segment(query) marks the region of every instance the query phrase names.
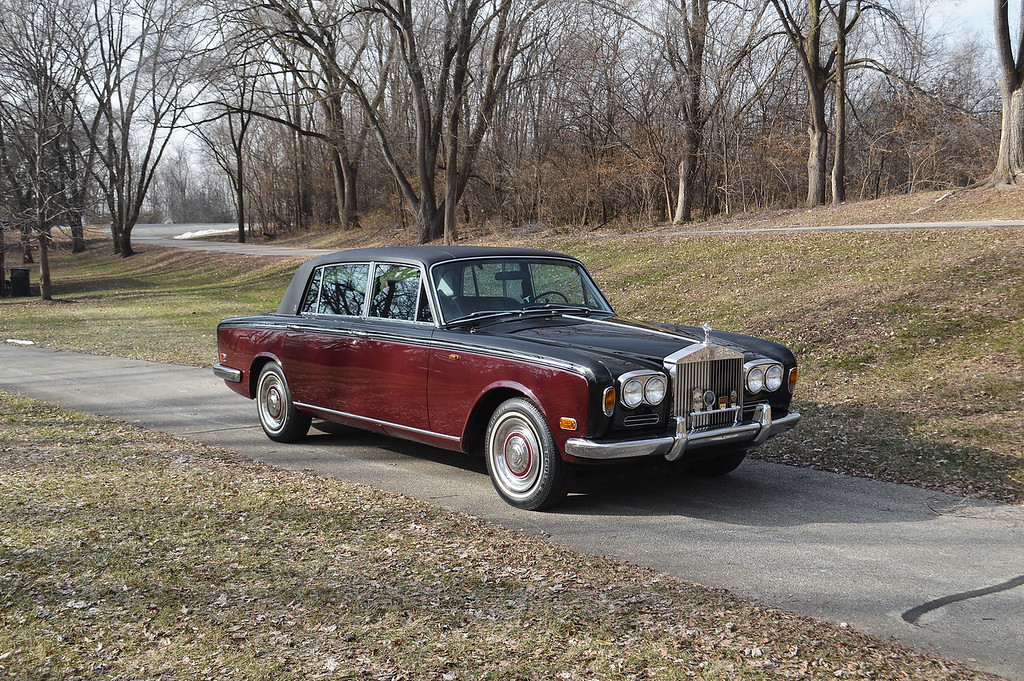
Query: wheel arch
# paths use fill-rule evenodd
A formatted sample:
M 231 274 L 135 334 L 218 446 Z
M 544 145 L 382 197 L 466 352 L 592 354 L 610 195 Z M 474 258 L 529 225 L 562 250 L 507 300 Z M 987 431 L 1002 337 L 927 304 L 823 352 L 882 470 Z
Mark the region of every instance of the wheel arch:
M 271 362 L 277 362 L 284 372 L 283 363 L 276 357 L 265 353 L 254 358 L 250 368 L 248 380 L 248 391 L 250 399 L 255 399 L 260 375 L 264 367 Z
M 524 390 L 509 386 L 500 386 L 489 389 L 478 399 L 466 421 L 466 425 L 462 440 L 462 449 L 466 454 L 483 456 L 484 450 L 484 442 L 488 423 L 492 415 L 500 405 L 509 399 L 520 397 L 527 399 L 536 404 L 536 400 Z M 543 413 L 541 405 L 537 404 L 538 409 Z

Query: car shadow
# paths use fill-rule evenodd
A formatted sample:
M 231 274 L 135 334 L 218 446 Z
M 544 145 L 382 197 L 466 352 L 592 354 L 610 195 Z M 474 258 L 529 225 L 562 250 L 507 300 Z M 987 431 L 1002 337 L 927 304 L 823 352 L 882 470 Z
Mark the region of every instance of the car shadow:
M 682 467 L 657 459 L 645 461 L 579 467 L 566 500 L 546 513 L 565 516 L 675 517 L 754 527 L 783 527 L 818 524 L 927 522 L 937 517 L 930 500 L 944 497 L 941 493 L 806 468 L 748 459 L 734 473 L 714 479 L 687 474 Z M 374 461 L 409 467 L 425 464 L 443 467 L 433 473 L 448 478 L 462 477 L 468 484 L 490 487 L 483 459 L 356 429 L 326 423 L 322 433 L 316 423 L 306 440 L 326 451 L 364 452 L 356 455 Z M 495 493 L 494 504 L 498 510 L 503 503 Z M 456 469 L 465 476 L 455 476 Z

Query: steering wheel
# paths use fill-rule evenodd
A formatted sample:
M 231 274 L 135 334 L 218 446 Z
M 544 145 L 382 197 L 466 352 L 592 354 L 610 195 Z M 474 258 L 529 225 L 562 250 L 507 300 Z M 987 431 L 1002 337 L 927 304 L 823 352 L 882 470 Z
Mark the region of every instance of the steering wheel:
M 563 302 L 567 304 L 569 303 L 568 298 L 564 294 L 559 291 L 555 290 L 549 290 L 538 294 L 534 295 L 534 302 L 540 302 L 544 298 L 550 296 L 557 296 L 561 298 Z

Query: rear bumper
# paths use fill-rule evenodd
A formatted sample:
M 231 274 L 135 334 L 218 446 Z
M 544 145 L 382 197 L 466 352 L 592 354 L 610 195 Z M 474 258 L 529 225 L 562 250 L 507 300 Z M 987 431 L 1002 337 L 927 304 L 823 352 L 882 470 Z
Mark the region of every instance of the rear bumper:
M 214 374 L 219 378 L 232 383 L 240 383 L 242 380 L 242 371 L 218 364 L 212 367 Z
M 629 441 L 602 442 L 578 438 L 569 439 L 565 446 L 566 454 L 581 459 L 608 460 L 660 455 L 671 461 L 679 460 L 688 450 L 715 446 L 732 445 L 755 448 L 771 437 L 795 428 L 801 417 L 801 413 L 793 412 L 773 421 L 769 405 L 758 405 L 753 421 L 726 428 L 687 434 L 685 418 L 676 418 L 676 434 L 672 436 Z

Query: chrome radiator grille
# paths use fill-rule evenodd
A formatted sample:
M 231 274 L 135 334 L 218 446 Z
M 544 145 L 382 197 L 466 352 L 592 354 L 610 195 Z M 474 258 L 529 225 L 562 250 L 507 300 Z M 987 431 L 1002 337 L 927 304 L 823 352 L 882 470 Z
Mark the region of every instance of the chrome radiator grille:
M 742 419 L 743 379 L 743 355 L 726 349 L 703 345 L 702 350 L 692 352 L 675 363 L 674 380 L 675 416 L 686 418 L 688 432 L 694 432 L 732 426 Z M 694 410 L 694 391 L 701 393 L 702 402 Z M 702 400 L 706 394 L 708 402 Z

